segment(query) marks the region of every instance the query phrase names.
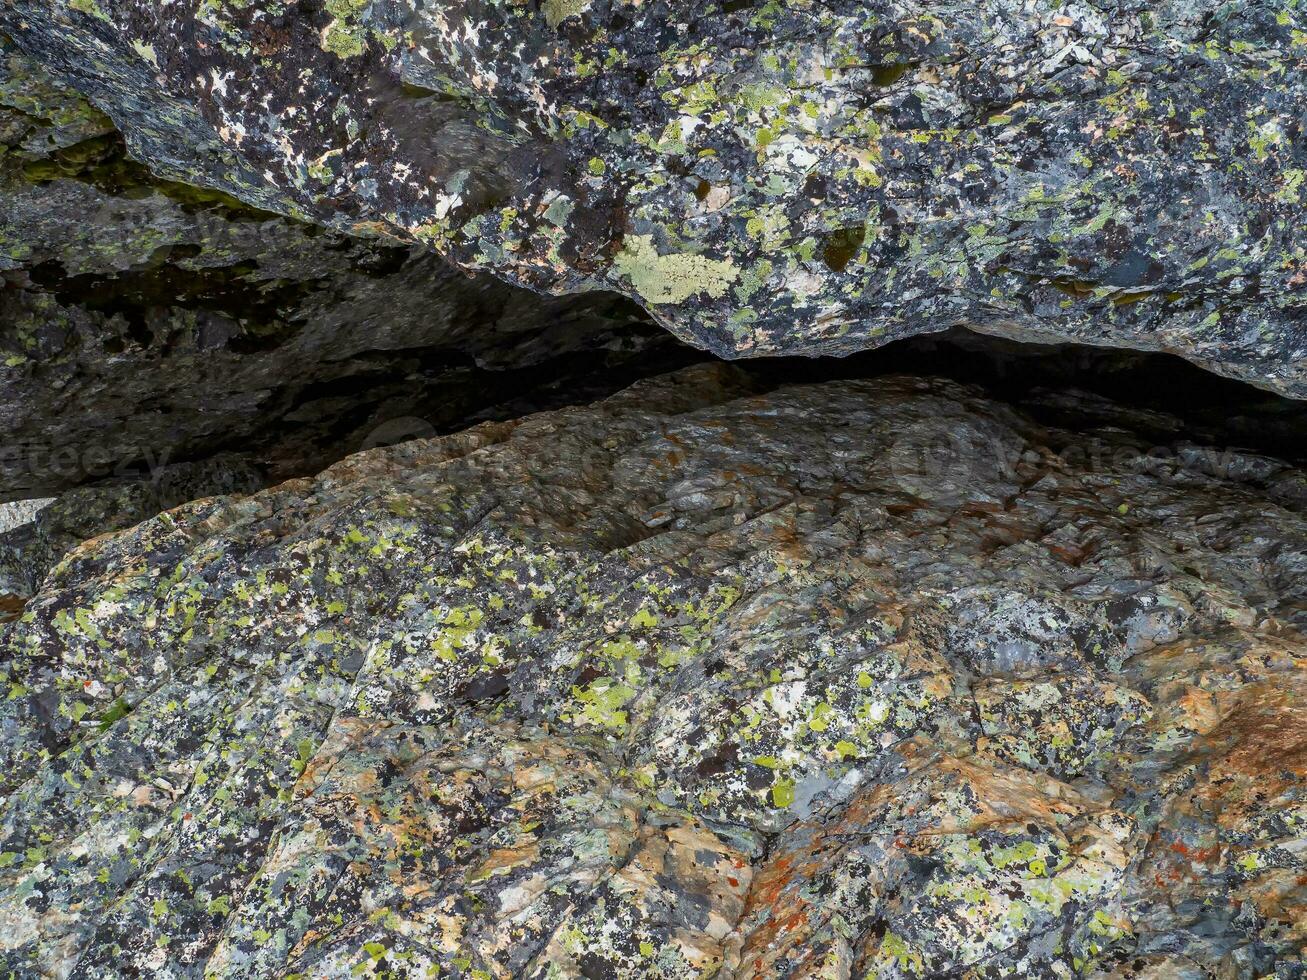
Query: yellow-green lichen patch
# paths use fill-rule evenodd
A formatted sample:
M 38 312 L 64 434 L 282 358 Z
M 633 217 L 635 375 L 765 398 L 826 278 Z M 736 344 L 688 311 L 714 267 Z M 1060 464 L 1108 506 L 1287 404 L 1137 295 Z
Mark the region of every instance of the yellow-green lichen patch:
M 691 253 L 661 254 L 652 236 L 629 236 L 625 241 L 623 250 L 614 261 L 614 268 L 630 282 L 633 289 L 645 300 L 654 305 L 678 304 L 698 295 L 721 298 L 739 277 L 739 271 L 730 259 L 715 259 Z
M 544 14 L 546 22 L 551 29 L 555 29 L 566 19 L 580 15 L 590 7 L 591 0 L 544 0 L 541 9 Z
M 358 57 L 363 53 L 368 34 L 368 30 L 359 23 L 359 17 L 371 4 L 372 0 L 325 0 L 325 10 L 332 18 L 322 36 L 322 48 L 342 59 Z

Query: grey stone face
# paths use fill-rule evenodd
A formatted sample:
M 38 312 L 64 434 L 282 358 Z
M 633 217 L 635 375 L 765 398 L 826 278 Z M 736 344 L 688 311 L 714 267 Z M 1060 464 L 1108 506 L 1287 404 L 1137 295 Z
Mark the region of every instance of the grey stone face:
M 341 231 L 430 244 L 460 265 L 551 293 L 613 288 L 637 299 L 678 336 L 727 357 L 783 353 L 847 353 L 960 323 L 989 334 L 1174 352 L 1212 370 L 1300 398 L 1306 393 L 1303 246 L 1307 25 L 1297 0 L 1075 2 L 844 0 L 834 3 L 545 1 L 454 4 L 396 0 L 175 0 L 11 0 L 0 19 L 23 48 L 115 118 L 136 156 L 162 175 Z
M 53 498 L 37 498 L 0 505 L 0 534 L 6 533 L 14 529 L 30 523 L 41 509 L 52 502 Z
M 1103 424 L 1082 433 L 1049 427 L 952 382 L 906 377 L 779 387 L 719 364 L 659 378 L 602 401 L 356 455 L 307 480 L 195 502 L 78 547 L 0 634 L 0 965 L 19 976 L 898 977 L 1297 977 L 1302 973 L 1307 765 L 1307 525 L 1292 465 L 1191 444 L 1152 454 L 1108 402 L 1085 405 Z

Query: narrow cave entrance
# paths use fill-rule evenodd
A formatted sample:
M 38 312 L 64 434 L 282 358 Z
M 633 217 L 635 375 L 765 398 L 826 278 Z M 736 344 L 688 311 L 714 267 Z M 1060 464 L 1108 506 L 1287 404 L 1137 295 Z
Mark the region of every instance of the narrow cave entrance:
M 1032 416 L 1037 421 L 1073 431 L 1101 426 L 1108 417 L 1120 418 L 1124 409 L 1135 434 L 1159 443 L 1188 442 L 1240 449 L 1300 464 L 1307 460 L 1307 404 L 1237 380 L 1216 375 L 1176 355 L 1071 344 L 1048 345 L 1021 343 L 956 328 L 945 332 L 903 340 L 844 358 L 779 358 L 739 363 L 780 384 L 903 374 L 940 377 L 975 386 L 992 397 Z
M 90 522 L 69 519 L 84 504 L 73 503 L 34 520 L 36 499 L 0 506 L 0 622 L 15 618 L 55 560 L 78 540 L 133 525 L 161 510 L 213 493 L 246 492 L 293 477 L 310 475 L 353 453 L 605 398 L 639 381 L 717 359 L 670 336 L 630 302 L 614 296 L 590 296 L 560 303 L 519 345 L 542 344 L 544 350 L 496 363 L 446 344 L 356 352 L 313 376 L 290 377 L 264 406 L 263 423 L 256 429 L 234 429 L 226 439 L 187 438 L 168 454 L 162 469 L 155 458 L 118 460 L 110 475 L 93 475 L 71 491 L 96 497 L 103 487 L 114 504 Z M 1214 447 L 1226 464 L 1273 473 L 1307 464 L 1307 404 L 1210 373 L 1176 356 L 1087 346 L 1023 344 L 959 329 L 900 341 L 847 357 L 777 357 L 733 361 L 732 366 L 753 376 L 760 391 L 788 385 L 907 375 L 940 378 L 967 385 L 1051 428 L 1072 433 L 1125 424 L 1142 448 L 1174 455 L 1188 447 Z
M 1175 355 L 1072 344 L 1044 345 L 1005 340 L 958 327 L 941 333 L 910 338 L 845 357 L 770 357 L 731 361 L 732 365 L 757 377 L 763 388 L 900 374 L 942 378 L 972 386 L 1045 424 L 1073 431 L 1097 427 L 1125 412 L 1136 435 L 1162 444 L 1184 442 L 1238 449 L 1299 464 L 1307 462 L 1307 404 L 1241 381 L 1217 375 Z M 479 393 L 461 412 L 452 409 L 445 391 L 415 389 L 410 395 L 411 414 L 432 420 L 425 434 L 446 434 L 485 420 L 503 420 L 607 397 L 638 381 L 718 358 L 664 334 L 633 307 L 629 312 L 632 343 L 561 355 L 542 365 L 512 370 L 490 370 L 437 353 L 431 363 L 456 368 L 465 385 Z

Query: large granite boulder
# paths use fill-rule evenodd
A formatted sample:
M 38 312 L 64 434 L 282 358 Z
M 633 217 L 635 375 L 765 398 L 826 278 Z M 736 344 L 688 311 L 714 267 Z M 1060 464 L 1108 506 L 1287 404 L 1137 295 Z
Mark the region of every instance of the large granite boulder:
M 111 121 L 0 37 L 0 458 L 0 500 L 52 493 L 100 480 L 133 476 L 232 453 L 276 478 L 310 473 L 359 448 L 407 435 L 429 435 L 555 383 L 584 394 L 587 384 L 621 388 L 623 364 L 657 362 L 656 349 L 675 346 L 669 336 L 646 322 L 635 306 L 612 295 L 552 301 L 483 276 L 471 280 L 429 250 L 349 237 L 243 205 L 232 197 L 156 178 L 130 158 Z
M 720 364 L 644 382 L 610 399 L 355 455 L 320 474 L 254 494 L 199 500 L 74 550 L 0 638 L 0 965 L 17 977 L 1000 977 L 1297 978 L 1307 937 L 1307 527 L 1303 473 L 1275 459 L 1192 445 L 1152 446 L 1100 400 L 1089 432 L 1049 428 L 952 382 L 908 377 L 775 388 Z
M 1306 258 L 1301 241 L 1307 168 L 1307 16 L 1298 0 L 1235 0 L 1217 5 L 1186 0 L 839 0 L 835 2 L 546 0 L 443 3 L 407 0 L 8 0 L 0 21 L 26 51 L 113 116 L 137 157 L 161 175 L 346 232 L 431 244 L 461 264 L 551 293 L 615 289 L 639 300 L 675 334 L 722 355 L 845 353 L 958 324 L 1002 336 L 1170 351 L 1213 370 L 1300 397 L 1307 395 Z

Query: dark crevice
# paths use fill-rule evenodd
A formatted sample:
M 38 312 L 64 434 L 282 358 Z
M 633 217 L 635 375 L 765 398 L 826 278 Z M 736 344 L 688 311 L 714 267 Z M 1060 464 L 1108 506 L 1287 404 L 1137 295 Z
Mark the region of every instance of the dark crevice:
M 1085 406 L 1057 396 L 1071 390 L 1089 393 L 1130 411 L 1135 433 L 1161 444 L 1182 441 L 1238 448 L 1298 463 L 1307 461 L 1307 403 L 1286 398 L 1239 381 L 1215 375 L 1177 356 L 1070 344 L 1046 345 L 1019 343 L 959 329 L 912 338 L 843 358 L 784 358 L 739 362 L 777 383 L 819 383 L 830 380 L 902 374 L 941 377 L 976 386 L 995 399 L 1025 411 L 1039 422 L 1072 431 L 1093 429 L 1103 424 L 1109 413 L 1087 415 Z
M 220 314 L 241 325 L 240 334 L 227 341 L 227 348 L 238 354 L 252 354 L 278 347 L 293 336 L 297 327 L 289 319 L 310 294 L 325 285 L 317 281 L 253 280 L 259 269 L 253 261 L 229 266 L 191 270 L 168 264 L 106 276 L 89 274 L 69 275 L 60 262 L 51 260 L 35 266 L 28 273 L 31 282 L 67 304 L 122 318 L 127 325 L 127 339 L 144 348 L 154 341 L 148 324 L 151 310 L 178 307 Z
M 1203 370 L 1175 356 L 1070 345 L 1021 344 L 960 330 L 909 339 L 841 359 L 789 357 L 734 362 L 754 375 L 762 388 L 904 374 L 944 378 L 975 386 L 992 397 L 1027 412 L 1039 422 L 1071 432 L 1096 429 L 1121 408 L 1130 412 L 1135 434 L 1163 446 L 1183 442 L 1236 448 L 1297 463 L 1307 462 L 1307 408 L 1303 404 Z M 635 322 L 630 329 L 650 338 L 628 351 L 609 348 L 563 354 L 525 368 L 503 369 L 484 368 L 464 351 L 440 348 L 366 352 L 352 359 L 353 373 L 286 390 L 284 415 L 302 415 L 306 434 L 326 425 L 342 456 L 365 446 L 366 436 L 392 419 L 419 420 L 414 436 L 450 433 L 485 420 L 504 420 L 609 396 L 639 380 L 714 359 L 709 354 L 660 335 L 652 324 Z M 1084 401 L 1060 397 L 1073 389 L 1113 403 L 1100 413 L 1088 413 Z M 303 475 L 279 467 L 275 453 L 259 462 L 280 476 Z M 286 422 L 277 442 L 294 441 L 295 423 Z M 220 448 L 237 452 L 250 448 L 248 438 Z M 314 417 L 313 406 L 323 406 L 330 419 Z
M 790 357 L 736 361 L 756 378 L 761 388 L 903 374 L 945 378 L 972 386 L 1031 415 L 1039 422 L 1071 432 L 1093 430 L 1127 409 L 1134 433 L 1159 445 L 1190 443 L 1234 448 L 1298 463 L 1307 462 L 1307 406 L 1234 380 L 1215 376 L 1175 356 L 1070 345 L 1022 344 L 960 330 L 909 339 L 841 359 Z M 482 366 L 467 351 L 444 347 L 365 351 L 342 362 L 339 375 L 299 384 L 293 377 L 262 406 L 269 423 L 263 431 L 180 447 L 168 457 L 170 462 L 195 462 L 219 453 L 241 454 L 276 479 L 307 475 L 344 456 L 376 444 L 374 435 L 399 421 L 398 436 L 418 437 L 452 433 L 482 421 L 503 420 L 607 397 L 640 380 L 715 358 L 666 335 L 646 319 L 629 322 L 630 347 L 614 344 L 556 355 L 525 367 L 503 369 Z M 1113 403 L 1092 414 L 1085 400 L 1062 397 L 1073 389 Z M 150 460 L 124 461 L 118 472 L 149 472 Z
M 55 151 L 46 157 L 26 165 L 22 172 L 24 179 L 37 184 L 62 179 L 81 181 L 108 195 L 137 199 L 159 193 L 170 198 L 190 213 L 220 209 L 226 221 L 246 221 L 291 220 L 248 204 L 224 192 L 161 179 L 130 157 L 122 136 L 117 132 L 89 139 Z M 312 237 L 322 231 L 310 225 L 302 225 L 304 232 Z

